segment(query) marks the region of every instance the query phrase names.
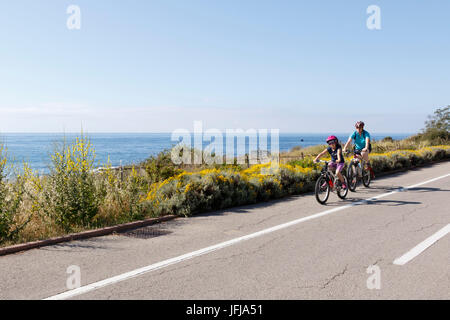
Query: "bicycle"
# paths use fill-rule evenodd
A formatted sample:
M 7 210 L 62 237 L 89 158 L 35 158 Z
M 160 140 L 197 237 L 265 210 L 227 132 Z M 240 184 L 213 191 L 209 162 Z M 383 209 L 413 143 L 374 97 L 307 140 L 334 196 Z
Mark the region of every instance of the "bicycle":
M 354 150 L 353 153 L 354 155 L 350 162 L 348 166 L 346 175 L 349 182 L 348 187 L 349 191 L 355 192 L 357 184 L 358 184 L 359 180 L 362 180 L 364 186 L 368 188 L 370 185 L 372 178 L 374 177 L 372 168 L 368 164 L 366 170 L 366 161 L 360 157 L 360 153 L 359 153 Z M 348 150 L 346 153 L 350 153 Z
M 343 190 L 341 182 L 339 179 L 333 172 L 331 172 L 328 166 L 330 162 L 321 160 L 319 161 L 325 164 L 321 172 L 320 176 L 317 180 L 315 186 L 315 192 L 316 200 L 322 205 L 326 203 L 329 197 L 330 191 L 336 191 L 339 198 L 343 199 L 347 196 L 348 192 L 348 187 Z M 347 186 L 348 186 L 348 182 L 347 177 L 343 174 L 344 179 Z

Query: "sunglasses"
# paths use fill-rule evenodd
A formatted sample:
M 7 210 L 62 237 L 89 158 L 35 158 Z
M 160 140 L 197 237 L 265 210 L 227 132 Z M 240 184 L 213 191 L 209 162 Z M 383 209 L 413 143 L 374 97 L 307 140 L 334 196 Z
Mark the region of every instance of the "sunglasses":
M 328 142 L 328 145 L 331 145 L 337 143 L 335 142 Z

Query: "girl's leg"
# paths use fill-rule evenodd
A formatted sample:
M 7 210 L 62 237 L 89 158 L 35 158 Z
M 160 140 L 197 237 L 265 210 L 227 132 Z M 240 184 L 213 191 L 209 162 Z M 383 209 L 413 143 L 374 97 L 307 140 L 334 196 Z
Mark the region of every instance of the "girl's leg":
M 336 172 L 336 174 L 341 182 L 342 183 L 346 182 L 345 181 L 344 178 L 341 173 L 342 170 L 344 166 L 342 165 L 337 165 Z
M 337 175 L 339 179 L 343 184 L 345 181 L 340 171 L 337 171 Z

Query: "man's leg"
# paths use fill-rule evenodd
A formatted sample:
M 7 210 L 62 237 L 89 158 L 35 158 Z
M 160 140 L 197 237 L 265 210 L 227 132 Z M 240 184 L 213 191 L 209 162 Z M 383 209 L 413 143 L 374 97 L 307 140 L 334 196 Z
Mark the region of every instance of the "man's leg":
M 360 161 L 360 164 L 362 168 L 364 158 L 363 157 L 363 152 L 361 150 L 357 150 L 355 154 L 356 156 Z M 362 177 L 362 175 L 360 171 L 360 170 L 357 169 L 357 167 L 353 167 L 353 170 L 356 170 L 356 175 L 357 173 L 358 177 Z
M 369 151 L 365 152 L 362 152 L 363 160 L 364 158 L 365 163 L 364 167 L 365 169 L 370 171 L 372 178 L 375 178 L 375 175 L 373 169 L 371 167 L 369 157 Z
M 369 152 L 367 151 L 363 152 L 365 151 L 361 152 L 362 159 L 365 161 L 366 165 L 369 165 Z

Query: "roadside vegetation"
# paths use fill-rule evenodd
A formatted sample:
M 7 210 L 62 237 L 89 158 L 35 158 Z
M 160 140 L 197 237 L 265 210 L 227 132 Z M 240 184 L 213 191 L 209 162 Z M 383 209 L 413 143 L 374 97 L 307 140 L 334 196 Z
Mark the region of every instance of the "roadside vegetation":
M 280 155 L 280 164 L 277 168 L 271 163 L 253 165 L 248 167 L 244 165 L 216 165 L 193 167 L 175 165 L 171 162 L 169 150 L 146 160 L 141 166 L 131 167 L 125 173 L 111 167 L 110 163 L 102 164 L 103 170 L 95 170 L 95 150 L 88 137 L 82 134 L 72 143 L 64 142 L 56 146 L 52 155 L 49 174 L 40 176 L 25 164 L 20 168 L 14 168 L 8 163 L 6 146 L 0 145 L 0 246 L 42 239 L 74 232 L 147 218 L 172 214 L 187 216 L 202 212 L 255 203 L 311 191 L 320 171 L 320 166 L 313 163 L 313 157 L 326 146 L 317 146 L 306 148 L 295 148 L 289 152 Z M 449 106 L 436 111 L 425 124 L 425 129 L 418 134 L 400 141 L 387 137 L 380 141 L 373 142 L 373 151 L 370 157 L 375 173 L 404 169 L 437 161 L 450 159 L 449 126 Z

